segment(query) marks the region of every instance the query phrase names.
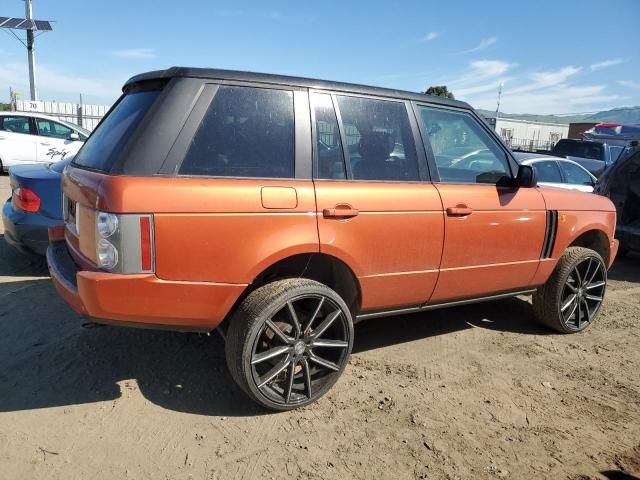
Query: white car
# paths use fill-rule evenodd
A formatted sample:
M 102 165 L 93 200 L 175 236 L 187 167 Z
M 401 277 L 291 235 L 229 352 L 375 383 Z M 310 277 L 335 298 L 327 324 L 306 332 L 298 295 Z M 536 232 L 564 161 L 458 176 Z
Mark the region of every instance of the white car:
M 47 163 L 61 160 L 70 155 L 75 155 L 89 135 L 90 132 L 76 125 L 41 114 L 20 112 L 0 112 L 0 171 L 8 171 L 9 167 L 22 164 Z
M 583 167 L 574 161 L 563 158 L 540 154 L 520 152 L 514 152 L 514 156 L 520 164 L 533 166 L 536 171 L 539 184 L 593 193 L 597 178 Z

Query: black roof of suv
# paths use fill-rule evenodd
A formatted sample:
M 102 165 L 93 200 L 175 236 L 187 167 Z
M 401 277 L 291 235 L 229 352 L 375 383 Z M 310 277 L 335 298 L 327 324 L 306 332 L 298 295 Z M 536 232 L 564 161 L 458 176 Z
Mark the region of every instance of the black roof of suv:
M 160 70 L 143 73 L 130 78 L 123 87 L 124 91 L 132 85 L 140 82 L 152 80 L 169 79 L 177 77 L 210 79 L 215 80 L 231 80 L 286 85 L 307 88 L 327 89 L 364 94 L 375 96 L 399 98 L 410 100 L 434 103 L 468 109 L 472 108 L 468 103 L 437 96 L 428 95 L 420 93 L 380 87 L 291 76 L 241 71 L 218 69 L 182 67 L 171 67 L 165 70 Z

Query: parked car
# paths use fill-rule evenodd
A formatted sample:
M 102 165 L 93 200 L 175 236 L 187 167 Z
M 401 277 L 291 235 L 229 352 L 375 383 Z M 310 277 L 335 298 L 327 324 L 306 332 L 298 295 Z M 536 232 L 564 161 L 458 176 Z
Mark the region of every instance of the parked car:
M 615 123 L 600 123 L 583 133 L 584 140 L 592 140 L 612 145 L 624 147 L 630 146 L 631 142 L 636 141 L 634 142 L 640 141 L 640 125 L 627 125 Z
M 72 157 L 68 157 L 64 160 L 46 165 L 20 165 L 12 167 L 10 171 L 10 184 L 12 191 L 12 195 L 5 203 L 2 214 L 4 227 L 4 239 L 23 253 L 35 253 L 41 255 L 45 255 L 48 244 L 48 228 L 63 225 L 62 212 L 61 176 L 64 169 L 71 161 Z
M 16 112 L 0 112 L 0 171 L 6 171 L 14 165 L 32 164 L 36 163 L 47 164 L 64 159 L 67 156 L 75 154 L 86 140 L 90 132 L 76 125 L 41 114 Z
M 625 254 L 632 250 L 640 252 L 640 148 L 636 147 L 608 169 L 600 178 L 596 186 L 596 193 L 609 197 L 617 208 L 617 221 L 616 236 L 620 241 L 620 252 Z
M 531 293 L 537 318 L 560 333 L 581 332 L 596 319 L 605 293 L 607 272 L 618 250 L 614 236 L 615 210 L 609 198 L 574 191 L 536 188 L 535 170 L 529 165 L 518 166 L 508 148 L 468 104 L 436 96 L 301 78 L 207 69 L 174 68 L 135 76 L 124 85 L 124 93 L 62 175 L 65 228 L 51 229 L 47 260 L 56 289 L 76 311 L 101 323 L 207 331 L 218 327 L 226 338 L 226 359 L 234 380 L 255 402 L 274 410 L 285 410 L 312 403 L 330 389 L 346 366 L 353 344 L 353 324 L 361 320 Z
M 625 149 L 625 147 L 620 145 L 614 145 L 597 141 L 593 141 L 570 139 L 560 139 L 551 150 L 551 155 L 559 157 L 567 158 L 581 165 L 591 173 L 597 177 L 610 165 L 616 161 Z
M 514 156 L 520 165 L 530 165 L 536 168 L 538 184 L 592 193 L 597 180 L 590 172 L 576 162 L 563 158 L 533 153 L 514 152 Z

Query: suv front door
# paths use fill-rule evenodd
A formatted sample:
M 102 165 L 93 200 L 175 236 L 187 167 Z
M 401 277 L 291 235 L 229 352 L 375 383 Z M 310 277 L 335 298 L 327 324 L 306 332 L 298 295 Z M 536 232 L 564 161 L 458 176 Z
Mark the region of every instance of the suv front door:
M 430 303 L 437 303 L 464 298 L 479 297 L 529 287 L 539 264 L 546 228 L 546 207 L 541 193 L 536 188 L 514 188 L 512 166 L 505 151 L 490 135 L 475 117 L 466 111 L 416 104 L 417 112 L 426 146 L 430 153 L 430 171 L 442 199 L 445 221 L 445 239 L 439 278 Z
M 424 181 L 426 164 L 423 149 L 416 149 L 415 138 L 419 135 L 415 121 L 408 115 L 406 102 L 365 97 L 312 92 L 311 96 L 315 167 L 314 173 L 320 246 L 321 252 L 337 257 L 353 268 L 362 288 L 361 307 L 363 311 L 372 311 L 400 306 L 420 305 L 430 298 L 436 282 L 443 241 L 443 222 L 442 203 L 434 185 Z

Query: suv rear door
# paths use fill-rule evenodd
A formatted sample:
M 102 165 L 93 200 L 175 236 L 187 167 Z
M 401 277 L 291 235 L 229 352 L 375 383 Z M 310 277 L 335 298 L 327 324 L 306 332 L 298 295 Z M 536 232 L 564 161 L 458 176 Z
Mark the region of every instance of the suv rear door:
M 311 92 L 314 157 L 314 178 L 321 252 L 340 258 L 354 270 L 362 287 L 362 311 L 369 311 L 400 306 L 420 305 L 429 299 L 436 283 L 443 241 L 443 217 L 441 200 L 435 187 L 427 181 L 424 150 L 415 146 L 419 132 L 408 102 L 338 93 Z
M 424 104 L 416 104 L 416 111 L 429 157 L 431 175 L 441 196 L 445 213 L 445 239 L 439 278 L 430 303 L 435 303 L 464 298 L 478 297 L 526 288 L 530 285 L 539 264 L 546 228 L 546 207 L 541 193 L 535 188 L 515 188 L 511 186 L 516 166 L 509 159 L 508 154 L 491 135 L 484 125 L 468 111 Z

